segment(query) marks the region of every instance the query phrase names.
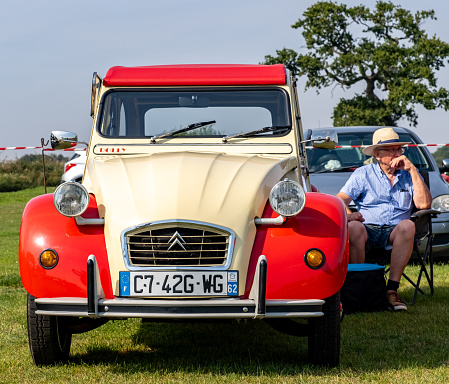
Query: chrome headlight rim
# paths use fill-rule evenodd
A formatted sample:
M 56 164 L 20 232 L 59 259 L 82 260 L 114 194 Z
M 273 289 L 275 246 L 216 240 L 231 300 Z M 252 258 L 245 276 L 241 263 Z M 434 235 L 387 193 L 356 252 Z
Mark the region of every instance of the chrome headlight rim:
M 431 208 L 443 213 L 449 213 L 449 194 L 444 194 L 433 198 L 431 205 Z
M 304 190 L 302 186 L 297 182 L 289 179 L 285 179 L 280 181 L 274 185 L 270 192 L 269 199 L 270 205 L 275 212 L 281 216 L 287 217 L 291 217 L 295 216 L 300 213 L 303 209 L 305 205 L 306 201 L 306 195 Z M 298 193 L 298 197 L 300 201 L 297 207 L 294 211 L 290 212 L 282 211 L 277 205 L 274 201 L 276 197 L 276 193 L 279 193 L 281 187 L 285 186 L 285 184 L 290 184 L 290 187 L 295 187 Z
M 86 188 L 82 184 L 75 182 L 70 181 L 61 184 L 57 187 L 53 195 L 53 203 L 57 211 L 62 215 L 68 217 L 76 217 L 82 215 L 86 210 L 89 204 L 89 194 Z M 70 213 L 62 209 L 62 200 L 69 192 L 70 188 L 80 189 L 81 197 L 79 206 L 80 208 L 75 211 Z

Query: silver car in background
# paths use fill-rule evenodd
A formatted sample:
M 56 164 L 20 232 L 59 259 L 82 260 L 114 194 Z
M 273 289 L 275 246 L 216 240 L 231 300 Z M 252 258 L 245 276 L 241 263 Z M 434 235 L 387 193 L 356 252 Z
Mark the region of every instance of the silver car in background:
M 77 182 L 81 182 L 83 177 L 86 162 L 86 158 L 87 158 L 85 149 L 81 149 L 75 151 L 73 155 L 64 165 L 64 172 L 61 179 L 61 183 L 72 181 Z
M 312 135 L 326 136 L 326 132 L 330 129 L 338 133 L 338 146 L 343 146 L 330 151 L 314 148 L 307 148 L 307 156 L 311 183 L 317 187 L 320 192 L 328 194 L 335 195 L 339 192 L 354 170 L 374 160 L 363 154 L 359 146 L 371 145 L 373 132 L 381 127 L 333 127 L 326 129 L 319 129 L 307 130 L 305 139 L 309 139 Z M 405 154 L 421 172 L 428 172 L 429 178 L 429 185 L 433 200 L 432 207 L 442 212 L 437 218 L 432 219 L 432 228 L 434 236 L 433 251 L 435 257 L 449 257 L 449 184 L 441 177 L 441 171 L 446 171 L 443 167 L 439 168 L 427 147 L 405 147 Z M 423 144 L 422 140 L 412 130 L 405 128 L 394 128 L 401 142 L 411 142 L 411 144 Z M 446 159 L 443 164 L 447 163 Z

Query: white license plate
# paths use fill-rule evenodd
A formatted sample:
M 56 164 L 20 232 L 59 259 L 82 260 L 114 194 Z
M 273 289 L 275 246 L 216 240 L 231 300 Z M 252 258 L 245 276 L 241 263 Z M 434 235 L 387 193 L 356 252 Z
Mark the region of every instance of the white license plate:
M 143 296 L 141 297 L 156 296 L 160 297 L 167 296 L 238 296 L 238 271 L 212 271 L 214 272 L 197 271 L 147 272 L 139 272 L 131 271 L 129 272 L 120 272 L 120 296 Z

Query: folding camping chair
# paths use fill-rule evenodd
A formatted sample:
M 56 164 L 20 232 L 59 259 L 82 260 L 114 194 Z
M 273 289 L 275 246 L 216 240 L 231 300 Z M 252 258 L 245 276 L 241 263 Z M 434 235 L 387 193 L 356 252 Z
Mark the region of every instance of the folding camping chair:
M 420 268 L 417 280 L 413 281 L 404 271 L 403 276 L 415 289 L 411 303 L 412 306 L 416 300 L 418 292 L 425 295 L 425 293 L 420 286 L 423 275 L 427 281 L 430 289 L 430 294 L 434 293 L 433 252 L 432 251 L 433 240 L 432 227 L 432 217 L 436 217 L 440 212 L 433 209 L 418 210 L 414 209 L 411 216 L 411 220 L 415 223 L 415 235 L 413 249 L 417 256 L 417 260 Z M 386 254 L 385 265 L 390 259 L 392 246 L 385 247 Z M 429 176 L 427 172 L 420 172 L 425 183 L 429 188 Z M 423 243 L 426 245 L 422 252 L 420 248 Z M 388 273 L 389 268 L 385 268 L 385 273 Z M 369 255 L 367 258 L 370 259 Z
M 433 209 L 428 209 L 424 210 L 418 210 L 412 214 L 411 219 L 415 224 L 415 230 L 414 249 L 420 266 L 420 270 L 415 284 L 404 272 L 403 276 L 414 286 L 415 290 L 411 304 L 415 303 L 418 291 L 423 294 L 425 294 L 420 287 L 422 276 L 424 274 L 429 286 L 431 295 L 434 291 L 433 255 L 432 250 L 433 241 L 432 226 L 432 217 L 436 217 L 440 212 Z M 420 247 L 423 242 L 425 242 L 425 250 L 421 253 Z

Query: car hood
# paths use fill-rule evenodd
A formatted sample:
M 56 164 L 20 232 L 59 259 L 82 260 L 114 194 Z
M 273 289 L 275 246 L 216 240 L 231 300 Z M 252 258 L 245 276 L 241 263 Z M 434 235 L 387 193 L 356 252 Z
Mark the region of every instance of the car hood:
M 239 156 L 220 154 L 196 153 L 161 153 L 150 155 L 96 159 L 89 162 L 88 168 L 93 192 L 96 196 L 97 202 L 105 207 L 105 218 L 114 218 L 118 214 L 124 226 L 139 224 L 143 222 L 174 219 L 197 220 L 213 223 L 222 216 L 239 209 L 239 215 L 251 211 L 252 215 L 261 213 L 271 188 L 288 171 L 290 159 L 266 158 L 255 155 Z
M 342 188 L 346 182 L 352 174 L 352 172 L 336 172 L 332 173 L 310 173 L 310 179 L 311 183 L 317 187 L 321 193 L 331 194 L 335 196 Z
M 120 260 L 114 268 L 124 269 L 122 246 L 120 240 L 123 231 L 139 225 L 169 220 L 187 220 L 208 223 L 231 229 L 236 235 L 234 251 L 242 257 L 250 254 L 255 233 L 254 217 L 262 214 L 271 188 L 289 171 L 296 165 L 295 158 L 262 157 L 257 155 L 231 155 L 212 153 L 181 152 L 177 153 L 161 153 L 133 156 L 97 157 L 89 160 L 87 166 L 89 184 L 85 186 L 95 194 L 100 213 L 105 219 L 105 239 L 109 255 L 116 254 L 110 260 Z

